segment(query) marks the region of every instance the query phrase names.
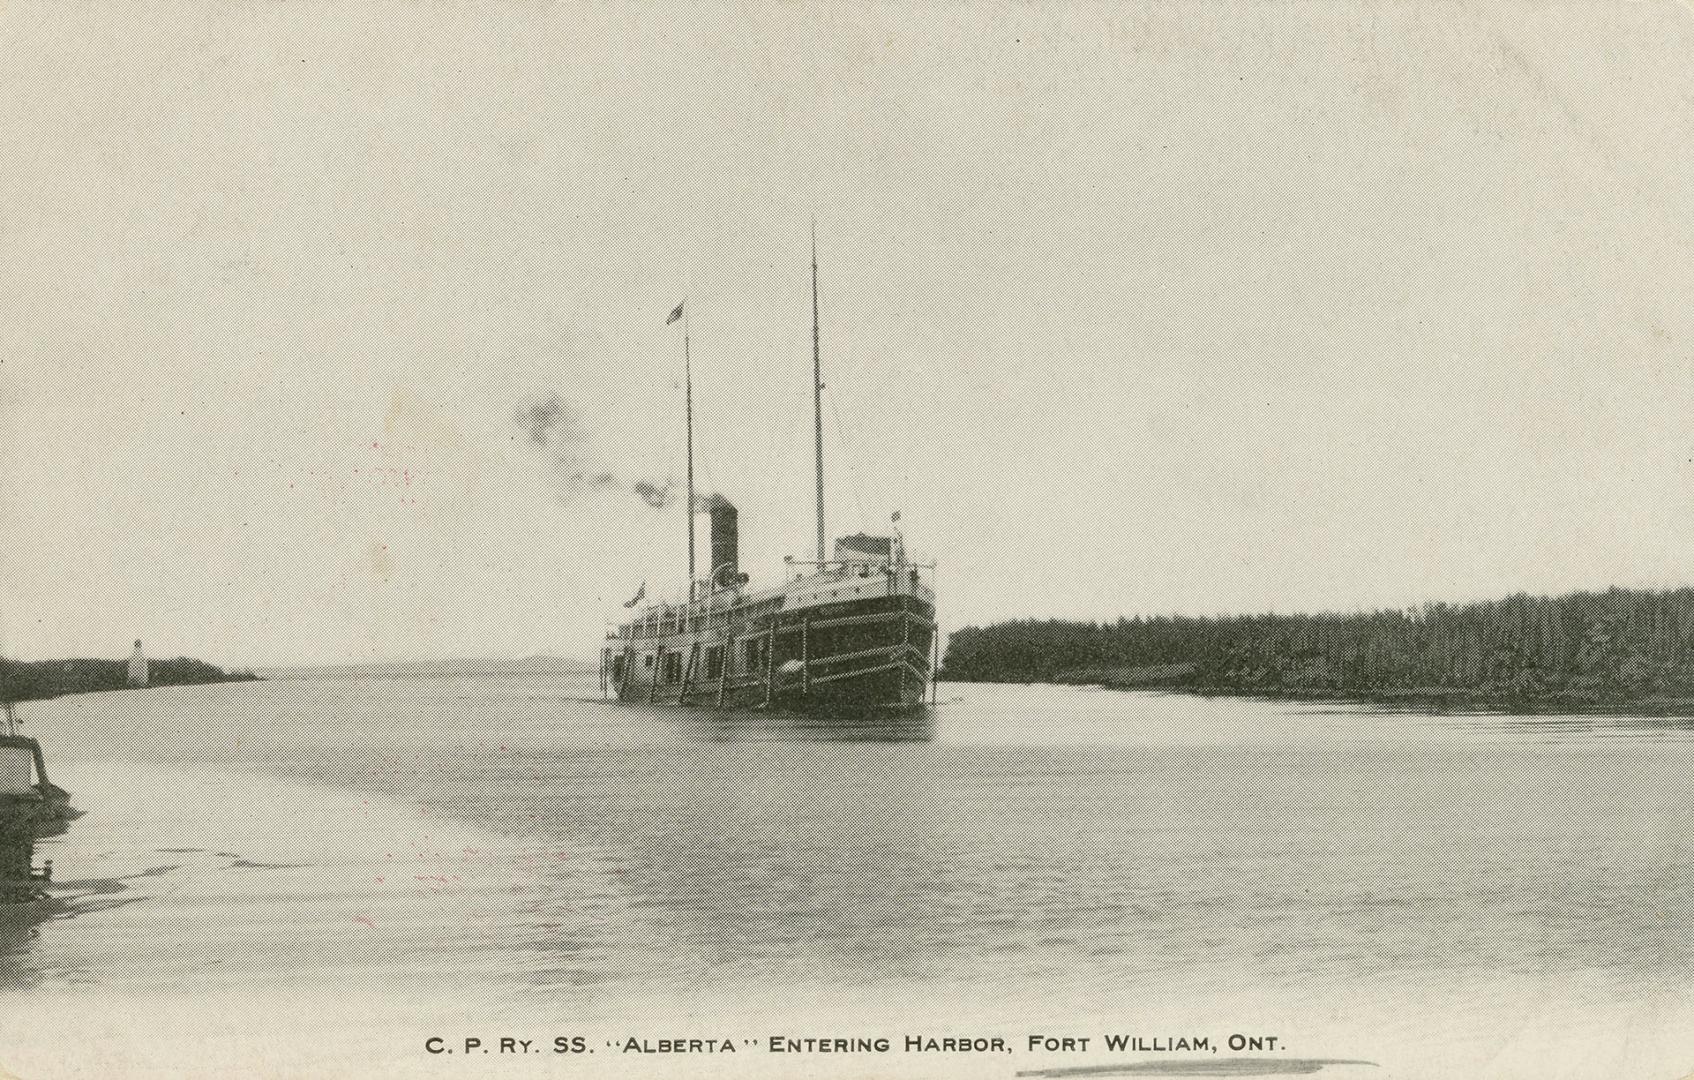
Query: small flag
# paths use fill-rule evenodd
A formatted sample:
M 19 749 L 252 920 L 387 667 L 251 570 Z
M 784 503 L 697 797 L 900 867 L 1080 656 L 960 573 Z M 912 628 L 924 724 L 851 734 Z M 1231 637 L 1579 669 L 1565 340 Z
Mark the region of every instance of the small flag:
M 628 601 L 622 605 L 627 608 L 632 608 L 645 597 L 645 582 L 643 582 L 638 589 L 637 593 Z
M 895 510 L 891 516 L 891 522 L 898 523 L 901 519 L 901 510 Z
M 679 303 L 669 315 L 666 321 L 667 326 L 673 323 L 683 316 L 685 301 Z

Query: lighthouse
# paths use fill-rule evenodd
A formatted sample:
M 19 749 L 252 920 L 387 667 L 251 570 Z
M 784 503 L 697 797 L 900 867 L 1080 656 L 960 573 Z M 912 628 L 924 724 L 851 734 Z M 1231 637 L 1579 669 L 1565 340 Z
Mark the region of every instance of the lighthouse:
M 128 661 L 127 676 L 127 682 L 130 687 L 145 687 L 148 682 L 149 673 L 148 662 L 143 652 L 141 640 L 135 639 L 134 647 Z

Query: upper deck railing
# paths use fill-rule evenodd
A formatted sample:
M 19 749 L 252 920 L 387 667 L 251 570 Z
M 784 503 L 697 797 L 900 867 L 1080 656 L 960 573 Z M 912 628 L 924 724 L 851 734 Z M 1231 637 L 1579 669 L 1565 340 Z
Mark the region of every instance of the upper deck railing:
M 810 578 L 832 580 L 879 575 L 895 576 L 909 573 L 912 585 L 920 584 L 924 576 L 934 574 L 935 562 L 906 561 L 903 557 L 876 559 L 801 560 L 785 557 L 783 584 L 749 590 L 744 584 L 717 585 L 706 578 L 695 582 L 694 597 L 688 602 L 678 596 L 648 601 L 644 609 L 621 624 L 607 625 L 607 640 L 626 640 L 659 637 L 726 624 L 732 614 L 740 614 L 744 608 L 781 599 L 790 585 Z M 811 573 L 794 568 L 811 567 Z

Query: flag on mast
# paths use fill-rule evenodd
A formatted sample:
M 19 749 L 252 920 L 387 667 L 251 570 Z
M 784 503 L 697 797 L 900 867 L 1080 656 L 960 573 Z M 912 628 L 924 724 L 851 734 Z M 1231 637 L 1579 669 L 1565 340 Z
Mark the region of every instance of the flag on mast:
M 645 597 L 645 582 L 642 582 L 635 595 L 628 601 L 622 605 L 627 608 L 632 608 Z
M 682 317 L 684 308 L 685 300 L 676 306 L 669 315 L 666 321 L 667 326 L 673 323 Z

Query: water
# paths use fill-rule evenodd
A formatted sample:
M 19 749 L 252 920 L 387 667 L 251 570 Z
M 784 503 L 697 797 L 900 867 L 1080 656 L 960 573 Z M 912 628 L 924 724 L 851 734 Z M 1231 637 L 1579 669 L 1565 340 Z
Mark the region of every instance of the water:
M 1336 1076 L 1682 1076 L 1694 1067 L 1693 727 L 1659 720 L 1434 716 L 1052 687 L 946 686 L 933 716 L 860 729 L 818 729 L 789 719 L 602 704 L 594 675 L 537 664 L 308 674 L 258 683 L 79 696 L 25 707 L 28 730 L 44 740 L 55 778 L 87 814 L 34 852 L 55 862 L 50 899 L 0 914 L 0 1066 L 21 1076 L 346 1075 L 998 1075 L 1116 1065 L 1196 1070 L 1237 1055 L 1104 1051 L 1100 1035 L 1277 1036 L 1279 1050 L 1240 1056 Z M 887 1055 L 635 1057 L 606 1045 L 626 1038 L 774 1036 L 1006 1036 L 1016 1052 L 1000 1056 Z M 479 1070 L 423 1049 L 428 1037 L 583 1037 L 597 1056 L 478 1057 Z M 1095 1038 L 1088 1053 L 1028 1052 L 1028 1034 Z

